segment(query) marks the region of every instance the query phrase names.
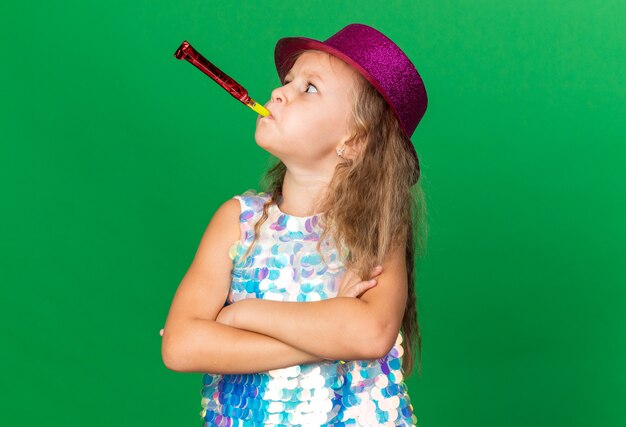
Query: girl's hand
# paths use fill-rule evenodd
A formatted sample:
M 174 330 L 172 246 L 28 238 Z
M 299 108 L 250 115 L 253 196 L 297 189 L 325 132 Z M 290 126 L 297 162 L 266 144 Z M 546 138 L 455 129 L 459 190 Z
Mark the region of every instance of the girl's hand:
M 338 297 L 359 297 L 362 293 L 376 285 L 376 279 L 372 278 L 382 273 L 382 266 L 378 264 L 372 271 L 371 280 L 364 281 L 351 270 L 346 271 L 341 282 L 337 296 Z

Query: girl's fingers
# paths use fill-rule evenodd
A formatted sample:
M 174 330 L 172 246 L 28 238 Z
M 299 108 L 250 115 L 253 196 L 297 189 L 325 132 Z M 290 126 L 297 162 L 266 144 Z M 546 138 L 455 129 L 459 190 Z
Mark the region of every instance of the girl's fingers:
M 382 266 L 379 265 L 372 269 L 372 272 L 371 277 L 377 276 L 378 275 L 382 273 Z
M 361 282 L 361 285 L 362 289 L 359 293 L 360 296 L 362 294 L 369 289 L 373 288 L 377 283 L 376 279 L 372 279 L 370 280 Z
M 343 278 L 341 288 L 345 289 L 345 296 L 357 297 L 370 288 L 378 284 L 374 277 L 381 274 L 383 269 L 382 265 L 378 265 L 372 269 L 371 280 L 363 280 L 351 270 L 347 270 Z
M 164 329 L 160 329 L 160 335 L 163 336 Z
M 377 279 L 370 279 L 372 280 L 362 281 L 358 282 L 348 288 L 344 296 L 349 297 L 356 298 L 358 297 L 367 290 L 377 285 Z

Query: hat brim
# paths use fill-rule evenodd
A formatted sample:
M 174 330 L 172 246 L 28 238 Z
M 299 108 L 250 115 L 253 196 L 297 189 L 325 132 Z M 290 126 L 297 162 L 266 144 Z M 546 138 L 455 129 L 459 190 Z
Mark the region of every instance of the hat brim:
M 358 63 L 344 53 L 325 43 L 315 39 L 304 37 L 286 37 L 278 40 L 275 46 L 274 57 L 276 67 L 281 84 L 284 84 L 284 80 L 285 76 L 292 67 L 294 62 L 291 58 L 294 53 L 304 50 L 312 49 L 326 52 L 337 57 L 353 67 L 366 79 L 371 83 L 384 98 L 396 117 L 401 117 L 394 107 L 394 103 L 378 81 L 364 68 Z M 410 146 L 410 150 L 417 163 L 418 179 L 420 174 L 419 159 L 415 150 L 411 142 L 410 136 L 407 131 L 402 125 L 402 122 L 398 119 L 400 126 L 408 140 Z

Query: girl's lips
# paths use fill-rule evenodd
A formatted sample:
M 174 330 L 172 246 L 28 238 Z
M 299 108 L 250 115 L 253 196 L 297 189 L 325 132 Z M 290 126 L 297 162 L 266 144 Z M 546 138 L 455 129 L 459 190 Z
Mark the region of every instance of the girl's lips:
M 265 107 L 269 112 L 270 114 L 269 115 L 264 117 L 265 118 L 267 118 L 271 120 L 274 120 L 274 118 L 273 114 L 271 110 L 265 106 Z

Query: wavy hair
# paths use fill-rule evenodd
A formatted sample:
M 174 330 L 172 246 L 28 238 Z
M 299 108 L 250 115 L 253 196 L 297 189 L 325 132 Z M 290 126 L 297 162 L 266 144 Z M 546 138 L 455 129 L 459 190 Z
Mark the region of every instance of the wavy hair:
M 408 292 L 401 327 L 404 351 L 402 368 L 406 377 L 412 374 L 417 349 L 418 372 L 421 376 L 422 354 L 422 345 L 416 306 L 417 302 L 415 287 L 415 257 L 423 255 L 428 232 L 425 199 L 420 180 L 415 184 L 417 164 L 408 146 L 412 142 L 407 139 L 389 105 L 373 85 L 360 74 L 355 72 L 357 80 L 350 91 L 352 113 L 350 121 L 353 136 L 345 144 L 353 144 L 357 148 L 355 158 L 337 164 L 329 186 L 319 205 L 324 213 L 320 218 L 322 233 L 317 244 L 317 250 L 328 235 L 348 249 L 343 260 L 346 269 L 351 269 L 364 280 L 370 277 L 373 268 L 384 261 L 389 253 L 399 246 L 405 246 Z M 263 205 L 263 214 L 254 226 L 254 239 L 243 258 L 248 255 L 257 240 L 261 226 L 269 216 L 269 207 L 273 204 L 277 206 L 282 196 L 282 187 L 287 167 L 278 159 L 262 177 L 262 191 L 272 192 L 272 197 Z M 299 55 L 310 50 L 297 52 L 291 59 L 292 65 Z

